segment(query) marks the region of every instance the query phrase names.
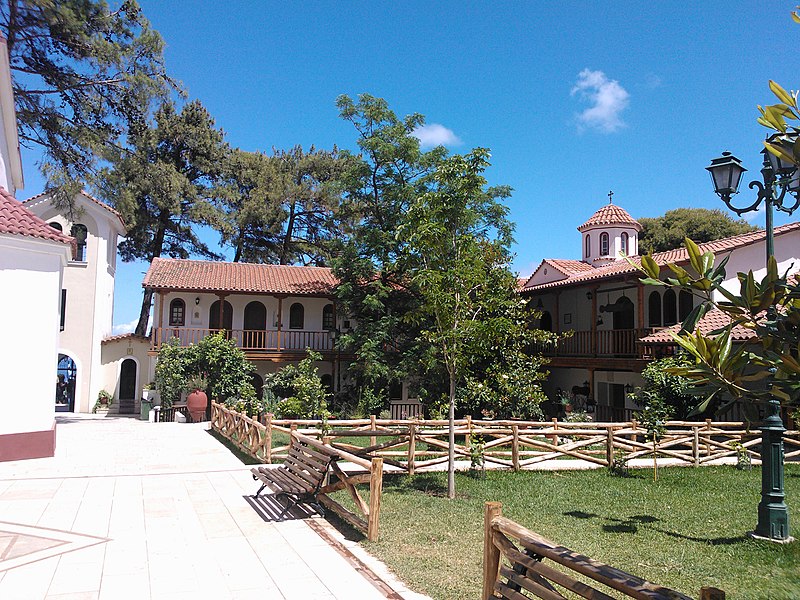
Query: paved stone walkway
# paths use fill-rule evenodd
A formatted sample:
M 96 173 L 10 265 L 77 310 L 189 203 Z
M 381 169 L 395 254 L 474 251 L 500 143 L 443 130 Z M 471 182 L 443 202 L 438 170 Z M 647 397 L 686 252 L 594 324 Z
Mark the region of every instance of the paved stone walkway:
M 205 424 L 154 424 L 127 418 L 59 415 L 57 452 L 54 458 L 0 463 L 0 596 L 3 600 L 80 599 L 216 599 L 300 600 L 421 599 L 392 577 L 384 567 L 354 543 L 346 541 L 321 518 L 275 521 L 270 499 L 250 500 L 257 487 L 247 468 L 205 431 Z

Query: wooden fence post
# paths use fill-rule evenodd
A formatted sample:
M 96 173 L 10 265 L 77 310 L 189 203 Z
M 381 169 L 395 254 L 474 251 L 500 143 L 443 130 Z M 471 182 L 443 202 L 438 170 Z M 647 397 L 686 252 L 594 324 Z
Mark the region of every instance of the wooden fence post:
M 559 436 L 557 435 L 553 435 L 552 438 L 552 444 L 556 446 L 560 445 L 559 444 Z M 554 417 L 552 420 L 553 425 L 553 429 L 556 430 L 558 429 L 558 419 Z
M 699 429 L 697 425 L 692 425 L 693 432 L 692 451 L 693 461 L 693 465 L 696 467 L 700 465 L 700 459 L 699 436 Z
M 519 456 L 519 425 L 512 425 L 512 466 L 514 471 L 520 471 Z
M 502 515 L 502 504 L 499 502 L 486 502 L 484 514 L 484 534 L 483 557 L 483 580 L 481 600 L 488 600 L 492 595 L 500 564 L 500 552 L 493 542 L 492 520 Z
M 383 466 L 383 458 L 377 457 L 372 458 L 371 468 L 370 487 L 368 526 L 367 537 L 369 541 L 376 541 L 378 538 L 378 530 L 382 488 Z
M 465 448 L 468 452 L 471 445 L 472 437 L 471 432 L 472 434 L 472 416 L 467 414 L 466 419 L 467 434 L 466 432 L 465 437 Z
M 414 424 L 409 424 L 408 429 L 408 434 L 409 444 L 407 456 L 407 470 L 409 475 L 413 475 L 415 471 L 415 457 L 416 435 L 416 428 Z
M 606 447 L 606 457 L 607 465 L 610 469 L 613 465 L 614 455 L 614 429 L 612 424 L 606 427 L 607 436 Z
M 706 438 L 706 445 L 705 443 L 706 451 L 706 456 L 708 457 L 712 456 L 711 455 L 710 434 L 709 432 L 709 434 Z M 711 430 L 711 419 L 706 419 L 706 430 L 709 431 Z
M 717 588 L 708 586 L 703 586 L 705 587 L 701 587 L 700 594 L 700 600 L 725 600 L 726 596 L 724 591 Z
M 266 436 L 266 460 L 267 464 L 272 464 L 272 424 L 273 414 L 268 412 L 265 416 Z
M 370 415 L 370 427 L 372 431 L 376 431 L 376 417 L 373 413 L 373 415 Z M 376 437 L 376 436 L 372 435 L 374 436 L 370 436 L 370 446 L 374 446 L 377 444 Z

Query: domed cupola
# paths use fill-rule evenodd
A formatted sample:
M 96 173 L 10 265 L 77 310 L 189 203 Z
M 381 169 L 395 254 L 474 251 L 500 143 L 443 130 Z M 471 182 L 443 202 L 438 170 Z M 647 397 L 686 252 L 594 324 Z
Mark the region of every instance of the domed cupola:
M 619 206 L 613 204 L 611 198 L 614 193 L 609 193 L 609 203 L 598 210 L 583 224 L 577 228 L 582 234 L 582 261 L 597 267 L 602 266 L 619 260 L 623 260 L 623 256 L 633 256 L 638 254 L 638 234 L 642 229 L 641 224 L 631 217 L 629 213 Z

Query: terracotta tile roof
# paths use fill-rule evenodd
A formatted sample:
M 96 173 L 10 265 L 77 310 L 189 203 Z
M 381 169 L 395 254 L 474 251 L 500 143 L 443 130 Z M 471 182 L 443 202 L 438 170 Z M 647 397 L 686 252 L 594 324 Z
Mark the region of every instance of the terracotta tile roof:
M 637 221 L 624 209 L 617 205 L 611 204 L 607 204 L 595 212 L 589 220 L 576 229 L 582 232 L 591 227 L 601 225 L 624 225 L 632 227 L 638 231 L 642 230 L 641 224 Z
M 129 339 L 136 341 L 144 342 L 150 344 L 150 338 L 146 336 L 141 336 L 134 333 L 126 333 L 124 334 L 112 335 L 101 340 L 101 344 Z
M 576 274 L 593 270 L 593 267 L 589 264 L 583 261 L 563 259 L 544 259 L 543 262 L 548 264 L 562 273 L 569 276 Z
M 330 296 L 338 282 L 329 268 L 319 267 L 276 265 L 157 258 L 152 262 L 143 282 L 143 287 L 164 290 L 182 290 L 242 293 L 271 293 L 316 296 Z
M 612 279 L 639 272 L 625 260 L 616 262 L 579 273 L 562 280 L 527 287 L 523 290 L 527 292 L 545 289 L 575 285 L 607 279 Z M 701 252 L 711 251 L 717 254 L 726 252 L 762 241 L 765 237 L 765 230 L 759 230 L 704 243 L 699 245 Z M 666 266 L 668 262 L 683 264 L 688 262 L 688 254 L 685 248 L 680 248 L 654 254 L 653 259 L 661 266 Z M 795 222 L 774 228 L 775 237 L 796 231 L 800 231 L 800 222 Z M 641 260 L 639 256 L 630 257 L 635 264 L 640 264 Z
M 50 226 L 43 220 L 26 208 L 5 189 L 0 186 L 0 233 L 12 234 L 38 238 L 66 244 L 74 245 L 75 241 L 72 237 L 67 236 Z
M 87 199 L 97 205 L 106 210 L 118 218 L 122 226 L 123 230 L 127 230 L 127 227 L 121 214 L 113 208 L 107 204 L 92 196 L 85 191 L 79 192 Z M 43 192 L 23 201 L 24 204 L 35 202 L 50 194 L 47 192 Z
M 719 309 L 712 309 L 705 317 L 698 322 L 697 329 L 705 335 L 726 326 L 731 323 L 730 317 Z M 649 345 L 661 345 L 665 344 L 672 345 L 676 344 L 670 332 L 678 333 L 682 327 L 679 323 L 675 325 L 661 329 L 639 340 L 642 344 Z M 740 325 L 736 325 L 732 330 L 732 340 L 735 342 L 743 342 L 751 340 L 755 338 L 754 332 Z

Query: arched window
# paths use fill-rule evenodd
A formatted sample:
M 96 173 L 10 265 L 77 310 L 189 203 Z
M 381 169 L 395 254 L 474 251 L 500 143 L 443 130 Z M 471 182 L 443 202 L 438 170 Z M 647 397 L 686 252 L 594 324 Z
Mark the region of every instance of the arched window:
M 620 250 L 624 255 L 628 255 L 629 237 L 627 233 L 623 232 L 620 238 Z
M 185 303 L 181 298 L 171 300 L 169 311 L 169 326 L 185 326 Z
M 60 232 L 63 232 L 63 228 L 61 224 L 55 221 L 53 222 L 48 223 L 49 226 L 56 230 Z
M 609 237 L 608 233 L 604 232 L 600 234 L 600 256 L 609 256 Z
M 290 308 L 290 318 L 289 329 L 303 329 L 304 325 L 304 308 L 302 304 L 298 303 L 293 303 Z
M 244 348 L 265 348 L 267 340 L 265 332 L 266 328 L 267 316 L 266 308 L 262 302 L 258 301 L 252 301 L 246 305 L 244 312 L 244 330 L 242 333 Z
M 648 314 L 649 316 L 648 321 L 649 327 L 660 327 L 662 323 L 662 308 L 661 295 L 656 290 L 650 293 L 648 300 Z
M 322 328 L 325 330 L 331 331 L 335 329 L 335 321 L 334 304 L 328 304 L 323 308 L 322 319 Z
M 77 247 L 75 261 L 86 262 L 86 249 L 88 233 L 87 227 L 82 224 L 76 224 L 72 226 L 70 234 L 76 241 Z
M 585 237 L 585 245 L 584 254 L 587 259 L 590 256 L 591 252 L 591 247 L 590 236 L 588 233 Z
M 679 318 L 682 323 L 685 320 L 691 312 L 693 308 L 693 298 L 691 293 L 685 290 L 680 291 L 678 298 L 679 300 Z
M 232 306 L 226 299 L 222 306 L 222 315 L 220 315 L 220 301 L 216 300 L 209 308 L 209 329 L 221 329 L 232 330 L 232 319 L 233 311 Z M 220 321 L 220 317 L 222 317 L 221 323 Z
M 675 292 L 671 289 L 664 292 L 663 303 L 664 325 L 667 326 L 673 325 L 677 323 L 677 301 Z

